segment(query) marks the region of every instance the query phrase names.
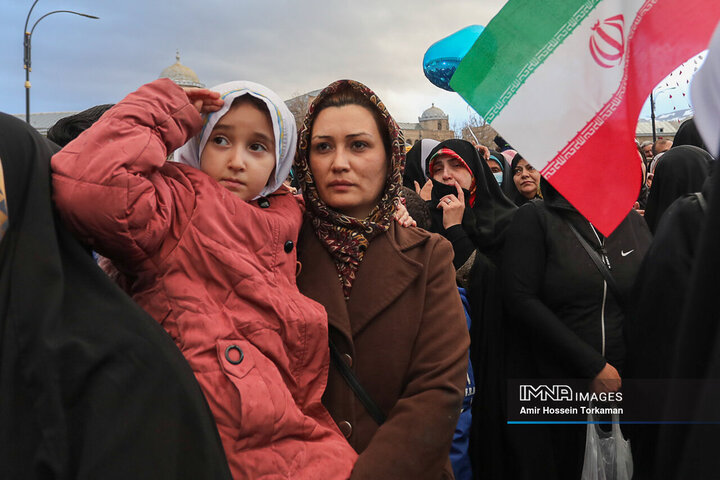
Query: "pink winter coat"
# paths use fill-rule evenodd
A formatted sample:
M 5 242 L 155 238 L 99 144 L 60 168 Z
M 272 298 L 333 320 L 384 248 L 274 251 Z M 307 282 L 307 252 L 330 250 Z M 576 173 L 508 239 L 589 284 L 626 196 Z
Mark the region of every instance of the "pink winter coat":
M 285 191 L 249 204 L 241 200 L 198 169 L 165 161 L 167 153 L 176 149 L 199 130 L 203 121 L 181 90 L 165 79 L 141 87 L 105 114 L 100 121 L 52 158 L 55 202 L 69 227 L 97 251 L 110 258 L 129 281 L 130 294 L 168 331 L 192 367 L 213 412 L 234 478 L 340 479 L 349 477 L 356 456 L 321 403 L 329 366 L 327 318 L 323 307 L 299 293 L 296 284 L 296 244 L 303 213 L 294 197 Z

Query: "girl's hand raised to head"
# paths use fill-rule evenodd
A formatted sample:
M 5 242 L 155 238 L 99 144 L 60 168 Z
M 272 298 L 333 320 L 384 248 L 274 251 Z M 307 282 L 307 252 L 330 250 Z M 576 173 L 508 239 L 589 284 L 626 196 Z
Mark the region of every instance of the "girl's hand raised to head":
M 186 94 L 190 103 L 193 105 L 200 114 L 205 114 L 217 111 L 222 108 L 224 102 L 220 97 L 220 93 L 206 89 L 187 87 L 183 87 L 183 90 Z

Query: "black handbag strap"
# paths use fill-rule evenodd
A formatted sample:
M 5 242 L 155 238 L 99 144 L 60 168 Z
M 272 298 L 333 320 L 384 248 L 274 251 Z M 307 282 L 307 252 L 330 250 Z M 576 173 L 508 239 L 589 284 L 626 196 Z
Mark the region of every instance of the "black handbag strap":
M 365 408 L 368 413 L 378 425 L 382 425 L 386 419 L 386 415 L 374 401 L 360 383 L 352 370 L 342 358 L 340 353 L 330 338 L 329 341 L 331 359 L 340 372 L 347 383 Z
M 617 284 L 608 267 L 605 262 L 598 253 L 577 230 L 567 218 L 563 218 L 563 219 L 586 251 L 604 278 L 609 288 L 624 311 L 626 305 L 624 297 L 621 293 Z

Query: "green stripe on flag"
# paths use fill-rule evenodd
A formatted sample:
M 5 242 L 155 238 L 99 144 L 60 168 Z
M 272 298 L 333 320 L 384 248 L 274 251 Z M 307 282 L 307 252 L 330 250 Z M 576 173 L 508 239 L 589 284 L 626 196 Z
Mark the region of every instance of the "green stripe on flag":
M 450 82 L 451 87 L 457 92 L 488 122 L 492 122 L 525 81 L 555 50 L 591 12 L 601 0 L 510 0 L 492 20 L 460 63 Z

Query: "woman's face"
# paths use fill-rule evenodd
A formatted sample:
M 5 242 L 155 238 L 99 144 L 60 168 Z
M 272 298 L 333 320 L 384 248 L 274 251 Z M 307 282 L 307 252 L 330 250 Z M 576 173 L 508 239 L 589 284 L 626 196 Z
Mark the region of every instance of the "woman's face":
M 372 113 L 361 105 L 347 105 L 340 107 L 329 107 L 324 109 L 317 115 L 312 128 L 310 141 L 309 166 L 314 176 L 319 196 L 328 206 L 341 213 L 360 219 L 365 219 L 379 201 L 384 189 L 388 172 L 388 160 L 382 137 Z
M 472 183 L 472 175 L 465 165 L 461 161 L 456 158 L 446 154 L 441 154 L 432 160 L 431 171 L 432 178 L 437 181 L 447 185 L 454 185 L 455 180 L 463 189 L 470 190 Z
M 538 186 L 540 182 L 540 173 L 531 166 L 525 159 L 520 159 L 517 165 L 513 172 L 513 180 L 518 191 L 526 198 L 531 199 L 535 197 L 537 193 Z

